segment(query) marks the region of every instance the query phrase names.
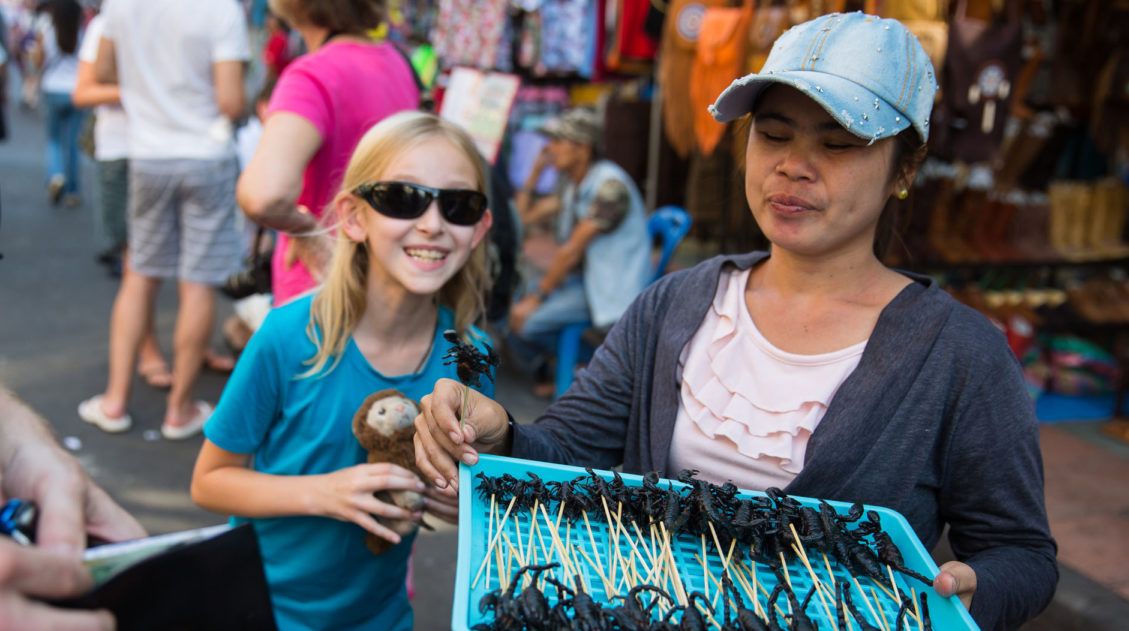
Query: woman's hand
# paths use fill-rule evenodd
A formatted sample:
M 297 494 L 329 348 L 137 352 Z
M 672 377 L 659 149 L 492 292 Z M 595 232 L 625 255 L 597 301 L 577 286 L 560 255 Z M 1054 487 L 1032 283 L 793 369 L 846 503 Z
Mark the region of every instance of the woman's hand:
M 451 379 L 440 379 L 431 394 L 424 396 L 421 402 L 421 412 L 416 418 L 415 451 L 417 464 L 424 477 L 441 490 L 450 486 L 457 490 L 458 460 L 470 465 L 477 462 L 479 452 L 500 453 L 505 449 L 509 434 L 508 416 L 500 404 L 470 388 L 467 409 L 463 411 L 461 427 L 459 413 L 465 386 Z
M 326 275 L 332 252 L 333 242 L 331 236 L 324 234 L 315 234 L 306 236 L 290 236 L 285 261 L 287 267 L 292 266 L 295 261 L 300 261 L 314 280 L 320 283 Z
M 425 513 L 432 515 L 441 520 L 454 525 L 458 525 L 459 506 L 458 491 L 454 488 L 449 486 L 441 490 L 430 485 L 424 493 L 425 503 Z
M 284 263 L 286 268 L 290 268 L 296 261 L 300 261 L 314 279 L 320 283 L 327 272 L 333 249 L 333 240 L 331 236 L 323 231 L 317 221 L 307 207 L 299 205 L 297 209 L 297 215 L 306 219 L 307 223 L 304 232 L 289 234 L 287 249 L 284 255 Z
M 313 497 L 314 506 L 312 512 L 343 521 L 355 523 L 374 535 L 396 544 L 402 540 L 400 536 L 376 520 L 376 516 L 394 520 L 407 520 L 418 521 L 422 515 L 379 500 L 373 495 L 380 491 L 404 490 L 423 492 L 425 486 L 413 472 L 390 463 L 359 464 L 327 474 L 310 477 L 315 485 Z
M 964 606 L 970 608 L 972 599 L 977 586 L 975 571 L 969 565 L 956 561 L 950 561 L 940 566 L 940 571 L 934 579 L 933 585 L 938 594 L 944 597 L 957 595 Z

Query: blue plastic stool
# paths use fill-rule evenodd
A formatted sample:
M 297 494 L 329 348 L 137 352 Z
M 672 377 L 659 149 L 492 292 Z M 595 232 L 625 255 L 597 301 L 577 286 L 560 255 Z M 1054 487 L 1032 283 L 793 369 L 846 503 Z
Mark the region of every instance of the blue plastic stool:
M 648 219 L 648 233 L 652 240 L 659 238 L 661 245 L 661 252 L 652 273 L 649 283 L 656 281 L 664 274 L 675 250 L 691 228 L 692 220 L 688 212 L 678 206 L 671 205 L 658 208 Z M 559 398 L 569 387 L 574 379 L 575 367 L 581 359 L 581 352 L 586 351 L 585 355 L 590 355 L 592 351 L 582 340 L 583 332 L 592 327 L 591 321 L 582 321 L 566 325 L 558 335 L 554 398 Z

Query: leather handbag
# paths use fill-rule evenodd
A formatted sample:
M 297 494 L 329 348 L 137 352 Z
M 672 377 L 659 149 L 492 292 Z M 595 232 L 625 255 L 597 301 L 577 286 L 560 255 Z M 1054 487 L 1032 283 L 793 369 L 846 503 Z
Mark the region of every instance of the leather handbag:
M 262 241 L 265 237 L 265 228 L 258 227 L 251 251 L 247 261 L 245 268 L 241 271 L 231 275 L 221 287 L 221 291 L 230 298 L 237 300 L 256 294 L 264 293 L 271 294 L 271 253 L 262 251 Z

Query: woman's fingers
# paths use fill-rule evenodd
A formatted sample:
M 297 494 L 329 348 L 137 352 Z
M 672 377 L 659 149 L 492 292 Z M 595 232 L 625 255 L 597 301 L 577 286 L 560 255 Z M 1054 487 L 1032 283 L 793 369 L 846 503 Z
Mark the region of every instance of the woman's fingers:
M 449 490 L 442 490 L 430 487 L 424 492 L 425 508 L 427 512 L 449 523 L 458 524 L 459 507 L 457 494 L 449 494 Z
M 975 571 L 969 565 L 956 561 L 951 561 L 942 565 L 938 574 L 934 579 L 934 587 L 938 594 L 945 597 L 957 595 L 966 608 L 970 606 L 977 584 Z
M 425 508 L 427 513 L 447 523 L 457 526 L 459 522 L 458 518 L 459 512 L 457 507 L 451 507 L 431 499 L 425 498 Z

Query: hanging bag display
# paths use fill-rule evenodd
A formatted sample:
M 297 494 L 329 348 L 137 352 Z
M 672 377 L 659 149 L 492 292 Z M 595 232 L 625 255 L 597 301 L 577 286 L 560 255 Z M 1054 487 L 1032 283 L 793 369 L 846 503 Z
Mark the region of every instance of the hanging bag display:
M 745 0 L 740 7 L 711 7 L 706 10 L 703 17 L 690 85 L 690 100 L 692 105 L 694 133 L 698 149 L 703 155 L 713 154 L 724 134 L 726 126 L 718 123 L 708 111 L 708 107 L 735 77 L 741 76 L 748 39 L 749 27 L 753 17 L 753 0 Z
M 1002 139 L 1015 80 L 1021 64 L 1022 30 L 1018 0 L 1007 0 L 1004 15 L 986 21 L 968 16 L 967 0 L 959 0 L 950 26 L 948 43 L 942 77 L 942 103 L 934 129 L 938 133 L 936 149 L 944 157 L 969 163 L 990 161 L 995 154 Z
M 949 28 L 947 20 L 947 0 L 884 0 L 882 11 L 882 16 L 899 20 L 916 36 L 933 63 L 935 72 L 939 74 L 943 66 L 949 35 Z
M 690 95 L 691 75 L 703 17 L 707 8 L 725 6 L 724 0 L 674 0 L 668 5 L 660 58 L 659 77 L 661 89 L 663 128 L 671 145 L 679 156 L 685 158 L 694 146 L 694 113 Z
M 774 5 L 770 0 L 761 0 L 756 8 L 749 34 L 750 41 L 746 55 L 746 72 L 759 72 L 766 60 L 774 42 L 791 24 L 787 7 Z

